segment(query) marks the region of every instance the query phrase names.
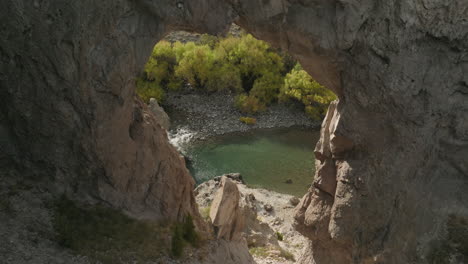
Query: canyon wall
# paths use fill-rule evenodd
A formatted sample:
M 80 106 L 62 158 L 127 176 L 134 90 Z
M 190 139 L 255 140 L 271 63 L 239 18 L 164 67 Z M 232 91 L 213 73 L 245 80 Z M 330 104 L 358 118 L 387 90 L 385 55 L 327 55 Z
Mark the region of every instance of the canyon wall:
M 65 193 L 76 199 L 88 201 L 102 201 L 139 218 L 148 218 L 160 220 L 180 220 L 187 214 L 198 215 L 193 194 L 194 181 L 186 169 L 184 161 L 173 147 L 168 143 L 166 133 L 157 123 L 147 107 L 135 97 L 135 77 L 139 74 L 150 54 L 155 43 L 172 29 L 196 27 L 200 30 L 211 32 L 223 31 L 232 20 L 224 13 L 219 13 L 222 17 L 211 16 L 208 12 L 209 0 L 199 4 L 179 7 L 174 1 L 135 1 L 123 0 L 111 1 L 7 0 L 0 3 L 0 32 L 2 36 L 0 40 L 0 163 L 3 171 L 19 170 L 26 179 L 48 183 L 51 190 Z M 187 16 L 188 8 L 194 11 L 194 15 Z M 202 19 L 211 19 L 204 24 Z
M 432 241 L 444 236 L 444 222 L 449 214 L 468 216 L 468 3 L 464 0 L 335 0 L 199 0 L 183 1 L 161 0 L 68 1 L 52 0 L 5 0 L 0 3 L 0 159 L 2 170 L 18 170 L 24 177 L 50 182 L 53 190 L 64 191 L 76 199 L 101 200 L 140 218 L 177 220 L 187 213 L 197 214 L 192 191 L 193 182 L 177 152 L 168 144 L 164 130 L 156 124 L 155 118 L 134 95 L 134 79 L 150 54 L 153 45 L 171 30 L 183 29 L 197 32 L 224 33 L 232 20 L 256 36 L 290 52 L 313 77 L 337 93 L 340 102 L 333 103 L 322 126 L 321 137 L 316 149 L 317 173 L 314 184 L 297 207 L 297 228 L 312 240 L 304 254 L 301 263 L 424 263 Z

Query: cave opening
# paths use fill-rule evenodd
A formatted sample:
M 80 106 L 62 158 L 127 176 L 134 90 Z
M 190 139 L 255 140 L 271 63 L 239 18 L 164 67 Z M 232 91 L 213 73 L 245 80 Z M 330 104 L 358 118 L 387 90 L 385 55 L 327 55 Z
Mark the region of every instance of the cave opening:
M 167 129 L 170 141 L 184 156 L 188 167 L 197 184 L 227 173 L 240 173 L 248 185 L 268 189 L 301 197 L 305 194 L 312 181 L 315 170 L 314 147 L 319 138 L 319 128 L 331 101 L 336 100 L 335 94 L 316 81 L 302 68 L 301 64 L 285 51 L 271 46 L 265 42 L 257 39 L 235 24 L 232 24 L 228 33 L 223 37 L 179 31 L 173 31 L 156 44 L 143 70 L 136 78 L 136 93 L 149 107 L 156 116 L 161 126 Z
M 144 67 L 136 79 L 136 93 L 154 115 L 160 126 L 167 130 L 169 141 L 183 156 L 187 167 L 195 181 L 195 196 L 200 214 L 207 221 L 215 221 L 210 214 L 217 193 L 221 188 L 219 184 L 225 176 L 236 183 L 241 196 L 255 197 L 251 205 L 256 208 L 252 214 L 262 216 L 251 219 L 245 230 L 248 246 L 253 256 L 263 258 L 259 252 L 277 251 L 284 255 L 286 251 L 297 257 L 307 239 L 292 227 L 294 220 L 294 208 L 311 186 L 315 172 L 314 148 L 320 136 L 320 128 L 330 103 L 337 99 L 336 95 L 309 75 L 298 61 L 288 53 L 252 36 L 233 23 L 228 33 L 224 37 L 174 30 L 157 43 Z M 265 230 L 255 230 L 262 222 Z M 251 234 L 261 232 L 256 236 Z

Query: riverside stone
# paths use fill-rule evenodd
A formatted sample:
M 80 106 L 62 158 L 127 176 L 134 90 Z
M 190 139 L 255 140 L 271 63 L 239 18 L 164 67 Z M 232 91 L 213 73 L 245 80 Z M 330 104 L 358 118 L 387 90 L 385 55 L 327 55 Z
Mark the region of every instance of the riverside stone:
M 240 194 L 236 184 L 230 179 L 225 176 L 221 176 L 221 184 L 213 199 L 210 211 L 210 218 L 215 229 L 216 236 L 218 239 L 235 240 L 240 240 L 241 236 L 240 233 L 244 227 L 245 221 L 245 217 L 240 212 L 239 204 Z

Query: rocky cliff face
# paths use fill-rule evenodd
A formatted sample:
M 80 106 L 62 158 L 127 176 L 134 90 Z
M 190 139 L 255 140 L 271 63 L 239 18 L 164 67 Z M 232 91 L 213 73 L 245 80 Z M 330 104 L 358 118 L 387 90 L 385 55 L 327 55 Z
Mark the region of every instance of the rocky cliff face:
M 168 143 L 165 131 L 155 121 L 155 117 L 134 95 L 134 78 L 146 61 L 155 43 L 173 28 L 198 28 L 209 32 L 222 31 L 232 21 L 223 12 L 221 18 L 208 12 L 209 1 L 179 6 L 173 1 L 130 1 L 126 0 L 101 2 L 91 1 L 8 1 L 0 3 L 1 14 L 0 69 L 0 123 L 1 147 L 0 162 L 3 168 L 18 168 L 24 176 L 53 183 L 52 189 L 63 191 L 76 198 L 92 200 L 101 200 L 140 218 L 180 220 L 186 213 L 197 214 L 192 191 L 194 183 L 177 151 Z M 223 20 L 229 21 L 225 26 Z
M 468 3 L 464 0 L 383 1 L 275 0 L 205 0 L 183 1 L 161 0 L 68 1 L 54 0 L 5 0 L 0 3 L 0 148 L 0 165 L 7 170 L 19 170 L 27 177 L 49 180 L 57 189 L 66 191 L 70 196 L 99 199 L 139 217 L 176 219 L 187 213 L 196 214 L 192 191 L 193 182 L 177 152 L 168 144 L 164 130 L 158 126 L 146 107 L 134 98 L 134 77 L 149 55 L 153 45 L 171 30 L 181 29 L 213 33 L 225 32 L 233 20 L 256 36 L 286 49 L 298 59 L 312 76 L 336 92 L 340 100 L 331 107 L 322 129 L 322 137 L 316 149 L 319 168 L 314 186 L 304 197 L 297 210 L 298 228 L 311 239 L 311 246 L 304 255 L 303 262 L 328 263 L 399 263 L 422 262 L 430 249 L 429 243 L 443 233 L 443 224 L 448 214 L 468 215 L 468 178 Z

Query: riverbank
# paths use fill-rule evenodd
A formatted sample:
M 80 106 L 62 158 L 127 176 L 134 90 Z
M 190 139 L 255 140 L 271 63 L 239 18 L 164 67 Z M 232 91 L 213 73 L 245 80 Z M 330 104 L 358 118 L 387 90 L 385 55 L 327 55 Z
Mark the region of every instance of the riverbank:
M 279 128 L 284 128 L 296 126 L 319 129 L 322 121 L 315 121 L 308 117 L 303 110 L 298 107 L 291 107 L 281 104 L 275 104 L 269 107 L 265 111 L 252 115 L 247 115 L 242 113 L 234 106 L 235 94 L 225 93 L 203 94 L 193 91 L 185 91 L 183 92 L 168 92 L 164 104 L 164 108 L 171 118 L 171 127 L 169 131 L 172 136 L 179 134 L 179 136 L 190 131 L 192 139 L 201 139 L 234 132 L 245 132 L 252 129 Z M 239 121 L 239 117 L 248 116 L 256 119 L 256 123 L 252 125 L 248 125 Z
M 300 258 L 301 252 L 307 243 L 307 238 L 302 235 L 294 229 L 294 208 L 299 203 L 299 199 L 291 195 L 283 194 L 263 189 L 250 188 L 241 182 L 234 180 L 240 194 L 240 200 L 246 201 L 247 197 L 250 202 L 250 206 L 245 207 L 248 212 L 243 211 L 246 225 L 243 236 L 256 263 L 261 264 L 286 264 L 295 263 Z M 208 218 L 210 208 L 216 193 L 220 187 L 220 177 L 205 182 L 197 187 L 195 191 L 196 200 L 202 215 Z

